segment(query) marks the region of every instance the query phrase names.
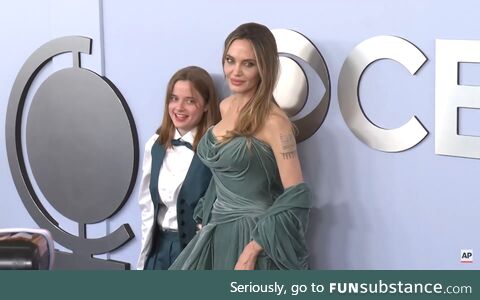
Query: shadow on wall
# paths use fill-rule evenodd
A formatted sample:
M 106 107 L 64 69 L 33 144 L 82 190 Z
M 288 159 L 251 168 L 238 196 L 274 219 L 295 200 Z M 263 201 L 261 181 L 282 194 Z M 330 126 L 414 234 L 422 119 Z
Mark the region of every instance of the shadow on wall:
M 225 80 L 225 78 L 224 74 L 211 73 L 210 75 L 211 75 L 215 85 L 217 94 L 217 100 L 220 104 L 220 101 L 224 99 L 230 95 L 230 91 L 228 86 Z
M 301 144 L 305 145 L 299 147 L 303 164 L 304 175 L 311 188 L 313 205 L 310 215 L 309 228 L 307 234 L 307 241 L 310 253 L 310 269 L 350 269 L 361 268 L 357 261 L 367 261 L 369 241 L 359 241 L 360 236 L 354 236 L 357 226 L 364 227 L 366 216 L 357 202 L 358 186 L 356 182 L 351 181 L 346 182 L 345 178 L 357 178 L 351 174 L 361 174 L 356 169 L 355 156 L 352 151 L 353 147 L 339 147 L 340 143 L 344 146 L 347 141 L 337 141 L 343 138 L 341 133 L 335 134 L 330 133 L 327 126 L 323 126 L 320 135 L 317 131 L 316 138 L 311 138 Z

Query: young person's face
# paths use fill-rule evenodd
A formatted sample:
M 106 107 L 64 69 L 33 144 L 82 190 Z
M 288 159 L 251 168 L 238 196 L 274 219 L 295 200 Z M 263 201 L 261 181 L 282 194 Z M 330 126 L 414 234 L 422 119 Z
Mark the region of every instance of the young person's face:
M 175 127 L 176 127 L 182 136 L 194 128 L 200 123 L 207 108 L 205 102 L 205 100 L 193 86 L 190 81 L 184 80 L 179 80 L 174 84 L 168 106 L 169 114 Z
M 224 71 L 230 90 L 235 94 L 239 94 L 252 95 L 255 91 L 258 85 L 260 79 L 259 72 L 253 47 L 249 40 L 242 39 L 238 39 L 233 41 L 227 51 L 223 67 Z

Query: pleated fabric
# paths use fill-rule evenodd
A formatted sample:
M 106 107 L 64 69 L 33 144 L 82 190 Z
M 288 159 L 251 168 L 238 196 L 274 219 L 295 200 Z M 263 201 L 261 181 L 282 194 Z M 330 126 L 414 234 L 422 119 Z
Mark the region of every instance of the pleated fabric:
M 264 249 L 258 258 L 255 269 L 271 270 L 276 269 L 307 269 L 308 252 L 306 247 L 305 234 L 307 228 L 310 205 L 310 193 L 307 185 L 302 183 L 283 190 L 274 155 L 269 145 L 256 138 L 237 137 L 225 144 L 218 143 L 210 128 L 198 144 L 197 153 L 203 163 L 211 169 L 213 175 L 211 183 L 205 195 L 200 201 L 193 216 L 204 225 L 171 266 L 170 269 L 209 269 L 226 270 L 233 269 L 244 247 L 252 240 L 258 242 Z

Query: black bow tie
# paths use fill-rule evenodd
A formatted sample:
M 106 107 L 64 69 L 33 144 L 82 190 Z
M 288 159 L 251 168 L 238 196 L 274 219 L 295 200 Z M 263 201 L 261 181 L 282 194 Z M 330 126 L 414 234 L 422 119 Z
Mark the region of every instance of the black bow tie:
M 180 139 L 172 139 L 172 141 L 171 142 L 173 146 L 185 146 L 191 150 L 193 150 L 193 149 L 192 145 L 188 142 L 184 141 Z

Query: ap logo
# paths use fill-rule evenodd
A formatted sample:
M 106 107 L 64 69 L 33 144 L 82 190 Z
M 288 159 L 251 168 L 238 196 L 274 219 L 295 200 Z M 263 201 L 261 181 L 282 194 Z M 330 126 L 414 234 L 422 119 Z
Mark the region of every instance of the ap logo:
M 460 262 L 463 263 L 473 263 L 473 249 L 462 249 L 461 252 L 461 258 Z

